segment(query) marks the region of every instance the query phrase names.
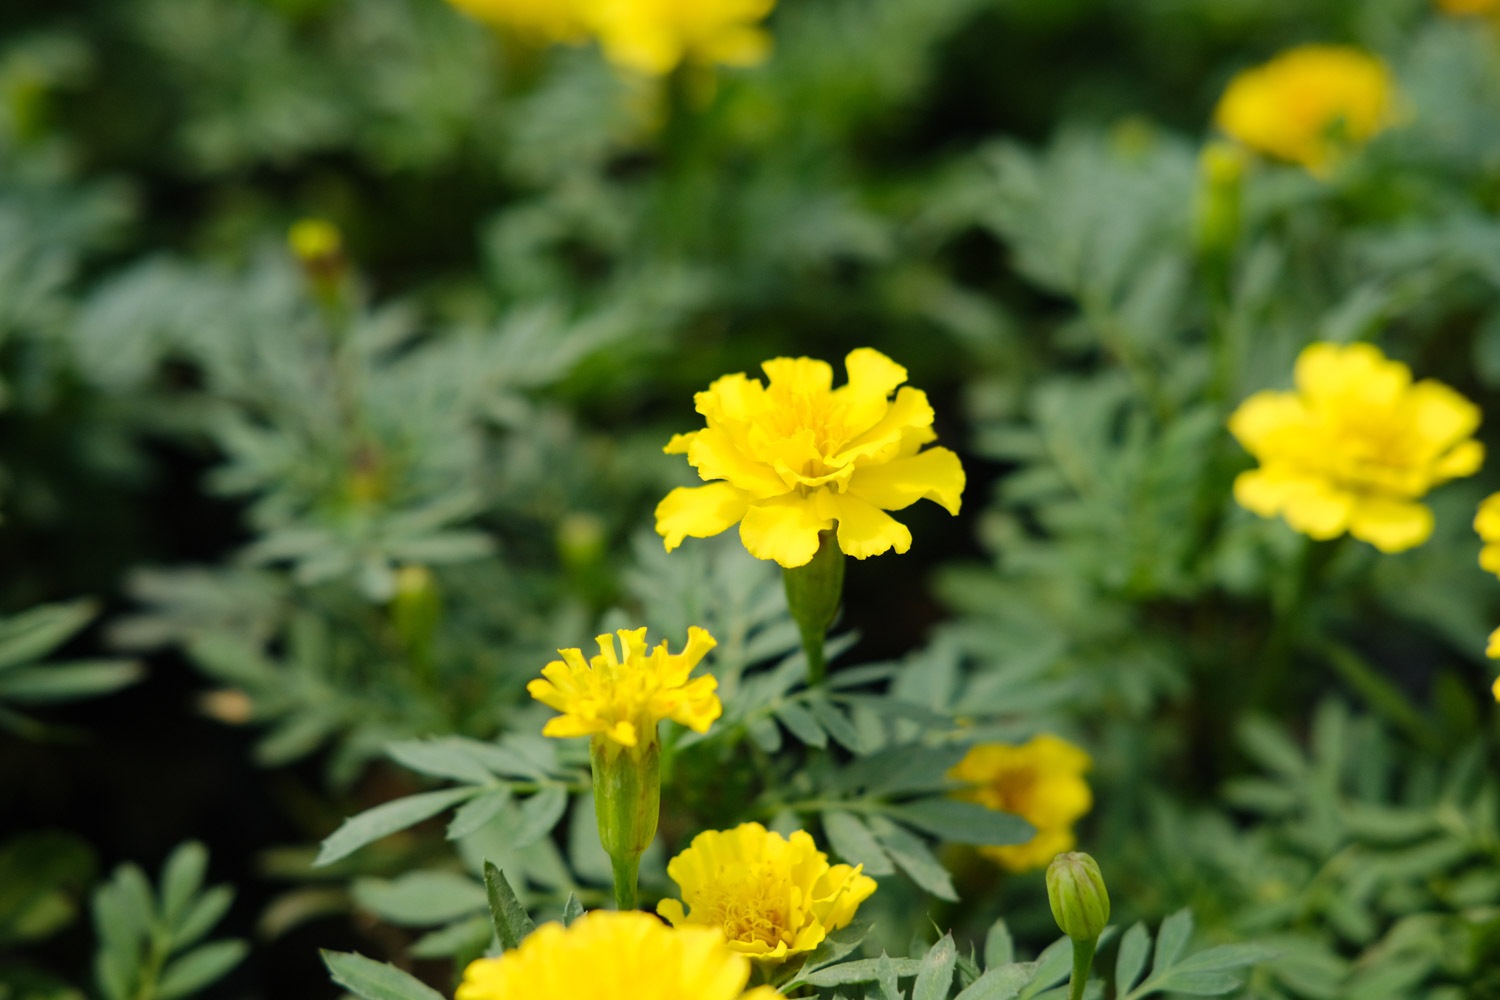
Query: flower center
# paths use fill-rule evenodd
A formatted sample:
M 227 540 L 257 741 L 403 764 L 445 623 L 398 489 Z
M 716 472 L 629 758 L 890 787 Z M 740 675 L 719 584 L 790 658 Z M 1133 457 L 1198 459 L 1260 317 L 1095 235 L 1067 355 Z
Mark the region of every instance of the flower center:
M 802 391 L 772 384 L 767 393 L 771 405 L 763 412 L 762 425 L 770 438 L 778 439 L 796 451 L 787 464 L 802 475 L 812 477 L 826 475 L 833 470 L 825 460 L 841 449 L 848 435 L 845 420 L 847 405 L 843 400 L 828 392 Z
M 1025 814 L 1032 799 L 1039 777 L 1035 767 L 1023 766 L 1005 770 L 993 780 L 992 789 L 999 801 L 999 807 L 1002 811 L 1017 814 Z
M 729 940 L 747 943 L 758 942 L 774 949 L 778 943 L 793 944 L 795 939 L 790 916 L 791 887 L 785 874 L 777 871 L 771 864 L 764 862 L 738 871 L 721 868 L 718 877 L 711 882 L 710 894 L 700 905 L 712 922 L 720 926 Z

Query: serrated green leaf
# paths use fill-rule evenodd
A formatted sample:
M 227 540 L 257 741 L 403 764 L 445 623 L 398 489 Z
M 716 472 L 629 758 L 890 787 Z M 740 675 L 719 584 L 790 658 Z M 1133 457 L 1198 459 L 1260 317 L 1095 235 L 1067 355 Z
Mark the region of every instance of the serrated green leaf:
M 486 792 L 460 806 L 455 812 L 446 832 L 447 839 L 456 840 L 467 836 L 485 827 L 505 810 L 513 797 L 509 786 L 504 786 Z
M 327 865 L 344 857 L 372 842 L 421 822 L 458 803 L 474 797 L 484 789 L 469 787 L 421 793 L 382 804 L 348 819 L 332 834 L 324 840 L 313 866 Z
M 864 864 L 864 874 L 875 876 L 894 874 L 894 869 L 886 852 L 866 826 L 857 816 L 842 810 L 828 810 L 821 814 L 825 832 L 830 846 L 836 855 L 849 864 Z
M 570 926 L 576 920 L 584 914 L 584 909 L 574 893 L 570 891 L 563 908 L 561 921 L 564 927 Z
M 996 920 L 987 933 L 984 950 L 984 962 L 987 969 L 1011 963 L 1014 959 L 1014 945 L 1012 936 L 1004 919 Z
M 160 892 L 163 918 L 170 926 L 175 926 L 181 919 L 190 903 L 201 889 L 208 862 L 208 852 L 202 844 L 194 841 L 188 841 L 179 845 L 168 858 L 163 869 Z
M 1060 982 L 1071 973 L 1073 954 L 1073 942 L 1064 936 L 1045 949 L 1033 965 L 1033 979 L 1018 995 L 1018 1000 L 1028 1000 Z
M 832 965 L 811 974 L 803 980 L 806 984 L 818 988 L 831 987 L 851 983 L 878 981 L 881 959 L 862 959 L 851 962 Z M 915 976 L 920 968 L 920 961 L 909 959 L 886 959 L 897 976 Z
M 448 923 L 464 916 L 483 911 L 487 903 L 486 888 L 462 873 L 442 871 L 413 871 L 389 880 L 368 878 L 355 879 L 351 887 L 353 899 L 360 906 L 393 925 L 417 927 Z
M 1122 939 L 1116 958 L 1115 979 L 1116 990 L 1122 995 L 1129 992 L 1139 980 L 1144 969 L 1151 942 L 1150 936 L 1143 922 L 1137 922 L 1127 931 Z
M 357 954 L 322 950 L 321 955 L 333 981 L 363 1000 L 444 1000 L 442 995 L 408 974 L 388 964 L 377 962 Z
M 870 926 L 862 923 L 853 923 L 826 936 L 816 949 L 808 955 L 797 975 L 787 986 L 788 988 L 804 981 L 807 974 L 834 964 L 857 948 L 869 934 Z
M 397 741 L 386 746 L 387 755 L 404 766 L 417 772 L 469 784 L 483 785 L 493 781 L 495 776 L 467 747 L 467 741 L 455 738 Z
M 954 901 L 958 898 L 951 881 L 951 876 L 921 840 L 907 829 L 880 816 L 870 818 L 870 828 L 894 862 L 924 890 L 941 899 Z
M 953 984 L 953 973 L 957 958 L 956 946 L 951 935 L 946 935 L 931 948 L 923 958 L 912 992 L 911 1000 L 947 1000 Z
M 483 868 L 484 879 L 491 916 L 496 934 L 503 948 L 508 950 L 518 947 L 521 941 L 535 929 L 534 923 L 520 903 L 502 871 L 492 863 L 486 861 Z
M 114 691 L 140 680 L 144 672 L 140 664 L 128 661 L 101 660 L 40 664 L 16 667 L 0 673 L 0 698 L 23 704 L 42 704 L 88 698 Z
M 958 994 L 955 1000 L 1012 1000 L 1018 995 L 1020 990 L 1034 978 L 1034 971 L 1029 964 L 1007 964 L 996 966 L 985 971 L 975 982 Z
M 1190 910 L 1185 908 L 1169 916 L 1163 921 L 1158 931 L 1152 973 L 1155 978 L 1175 964 L 1188 943 L 1193 931 L 1193 918 Z
M 1035 829 L 1020 816 L 991 809 L 977 803 L 958 800 L 947 796 L 934 796 L 902 803 L 885 809 L 886 813 L 908 824 L 950 843 L 982 845 L 1007 845 L 1025 843 L 1035 836 Z
M 157 1000 L 173 1000 L 196 993 L 221 978 L 242 961 L 250 949 L 245 942 L 238 940 L 224 940 L 206 944 L 174 959 L 165 967 L 155 993 Z
M 177 948 L 187 947 L 206 935 L 227 913 L 235 897 L 235 890 L 229 886 L 221 885 L 210 888 L 197 897 L 186 910 L 172 931 L 172 945 Z
M 775 711 L 776 716 L 797 739 L 806 745 L 822 748 L 827 746 L 828 736 L 809 711 L 797 702 L 785 702 L 777 707 Z
M 842 711 L 824 698 L 812 698 L 807 703 L 807 707 L 820 726 L 835 740 L 852 753 L 859 754 L 863 752 L 863 747 L 856 729 Z
M 566 812 L 568 801 L 568 792 L 561 787 L 553 785 L 545 787 L 524 801 L 518 811 L 517 821 L 509 845 L 513 849 L 518 849 L 534 843 L 551 832 Z
M 85 626 L 95 616 L 96 608 L 93 602 L 85 600 L 64 604 L 45 605 L 0 620 L 0 672 L 37 660 L 60 645 Z

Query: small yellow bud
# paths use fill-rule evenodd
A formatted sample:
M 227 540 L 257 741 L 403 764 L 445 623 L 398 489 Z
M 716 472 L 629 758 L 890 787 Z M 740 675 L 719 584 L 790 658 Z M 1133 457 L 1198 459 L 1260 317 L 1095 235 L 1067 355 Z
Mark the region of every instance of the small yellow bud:
M 311 218 L 297 221 L 288 232 L 288 245 L 293 254 L 306 265 L 315 266 L 339 258 L 342 254 L 342 237 L 338 228 L 326 220 Z
M 1076 941 L 1095 942 L 1108 923 L 1110 911 L 1108 894 L 1098 865 L 1090 855 L 1080 852 L 1058 854 L 1047 869 L 1046 880 L 1050 906 L 1055 920 L 1062 931 Z

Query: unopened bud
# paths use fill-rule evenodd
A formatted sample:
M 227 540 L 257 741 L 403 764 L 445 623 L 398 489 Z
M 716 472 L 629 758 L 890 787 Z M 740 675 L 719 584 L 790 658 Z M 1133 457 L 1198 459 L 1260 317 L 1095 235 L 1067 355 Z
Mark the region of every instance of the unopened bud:
M 639 859 L 655 838 L 660 810 L 660 745 L 653 730 L 648 743 L 642 733 L 642 744 L 627 748 L 602 737 L 595 737 L 590 747 L 595 811 L 602 846 L 610 857 L 614 874 L 616 902 L 620 909 L 635 908 Z
M 1235 143 L 1216 141 L 1206 146 L 1200 154 L 1196 238 L 1200 251 L 1209 254 L 1227 254 L 1238 241 L 1242 224 L 1243 178 L 1247 163 L 1247 152 Z
M 407 648 L 414 651 L 425 650 L 430 645 L 441 615 L 441 599 L 434 576 L 424 565 L 406 565 L 396 572 L 396 590 L 391 605 L 392 622 Z
M 1058 854 L 1047 869 L 1046 882 L 1051 910 L 1060 929 L 1075 941 L 1095 942 L 1108 923 L 1110 910 L 1108 894 L 1098 865 L 1090 855 L 1080 852 Z

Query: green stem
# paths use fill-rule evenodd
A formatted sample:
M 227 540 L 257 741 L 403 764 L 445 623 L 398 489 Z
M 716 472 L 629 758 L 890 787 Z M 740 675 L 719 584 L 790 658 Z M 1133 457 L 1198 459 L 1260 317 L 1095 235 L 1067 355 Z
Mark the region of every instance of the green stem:
M 1082 1000 L 1086 987 L 1097 944 L 1097 938 L 1087 941 L 1073 940 L 1073 967 L 1068 1000 Z
M 808 665 L 808 686 L 821 685 L 826 677 L 825 639 L 827 630 L 835 618 L 841 598 L 844 578 L 845 558 L 832 532 L 820 533 L 820 546 L 810 562 L 803 566 L 783 569 L 783 575 L 789 609 L 799 628 Z
M 623 911 L 634 910 L 637 905 L 637 892 L 639 856 L 625 858 L 611 857 L 614 879 L 614 896 L 617 909 Z

